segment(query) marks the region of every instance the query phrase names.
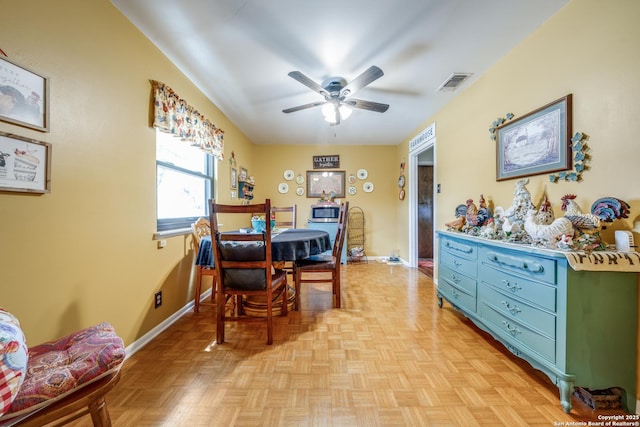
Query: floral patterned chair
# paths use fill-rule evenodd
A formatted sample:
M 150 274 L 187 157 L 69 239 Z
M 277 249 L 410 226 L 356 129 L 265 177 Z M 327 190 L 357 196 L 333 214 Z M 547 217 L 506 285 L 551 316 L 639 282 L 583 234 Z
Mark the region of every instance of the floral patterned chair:
M 91 415 L 94 426 L 111 426 L 104 395 L 113 388 L 120 378 L 120 369 L 125 357 L 125 351 L 122 339 L 116 334 L 113 326 L 105 322 L 79 331 L 59 339 L 28 348 L 18 320 L 10 313 L 0 308 L 0 426 L 40 426 L 56 421 L 57 425 L 61 425 L 87 414 Z

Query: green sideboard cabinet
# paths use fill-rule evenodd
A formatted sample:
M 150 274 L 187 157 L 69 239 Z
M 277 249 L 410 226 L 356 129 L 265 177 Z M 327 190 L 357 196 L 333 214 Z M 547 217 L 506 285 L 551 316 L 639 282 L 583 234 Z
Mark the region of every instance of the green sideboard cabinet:
M 527 361 L 535 368 L 545 373 L 559 388 L 560 402 L 565 412 L 571 411 L 571 395 L 576 386 L 598 390 L 613 387 L 623 388 L 623 409 L 634 413 L 636 404 L 636 377 L 638 326 L 638 279 L 636 258 L 630 259 L 630 268 L 620 267 L 614 259 L 612 271 L 606 271 L 601 262 L 593 268 L 599 271 L 575 270 L 564 252 L 473 237 L 460 233 L 439 231 L 437 298 L 439 306 L 443 306 L 443 299 L 504 345 L 515 355 Z

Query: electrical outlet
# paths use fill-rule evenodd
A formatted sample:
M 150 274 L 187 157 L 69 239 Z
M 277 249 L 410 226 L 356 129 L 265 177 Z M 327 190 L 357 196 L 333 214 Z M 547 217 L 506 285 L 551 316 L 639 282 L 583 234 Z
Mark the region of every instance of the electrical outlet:
M 162 291 L 158 291 L 160 292 L 155 293 L 155 307 L 156 309 L 160 307 L 162 304 Z
M 158 250 L 159 249 L 166 247 L 167 241 L 165 240 L 160 240 L 157 243 Z

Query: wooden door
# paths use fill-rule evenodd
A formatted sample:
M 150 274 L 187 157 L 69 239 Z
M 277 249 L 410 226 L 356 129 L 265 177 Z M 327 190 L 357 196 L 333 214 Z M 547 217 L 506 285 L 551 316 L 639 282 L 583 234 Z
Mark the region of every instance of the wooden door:
M 422 258 L 433 259 L 433 166 L 418 166 L 418 187 L 417 185 L 418 194 L 418 258 Z

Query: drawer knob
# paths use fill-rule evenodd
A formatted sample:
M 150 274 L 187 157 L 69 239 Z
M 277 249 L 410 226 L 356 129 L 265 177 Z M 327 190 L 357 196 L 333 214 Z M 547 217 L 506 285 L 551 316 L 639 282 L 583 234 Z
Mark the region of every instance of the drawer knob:
M 454 274 L 451 275 L 451 280 L 457 284 L 461 281 L 461 278 L 457 276 Z
M 460 293 L 454 290 L 451 290 L 452 295 L 456 298 L 458 298 L 462 295 Z
M 511 305 L 508 301 L 504 301 L 503 299 L 502 303 L 508 311 L 510 311 L 514 316 L 521 312 L 522 311 L 517 305 L 511 306 Z
M 516 327 L 512 327 L 509 323 L 509 322 L 503 320 L 502 323 L 510 334 L 515 337 L 517 335 L 522 333 L 523 332 Z
M 462 264 L 463 263 L 457 260 L 454 260 L 453 263 L 455 266 L 456 267 L 460 267 Z
M 505 286 L 506 288 L 515 293 L 516 292 L 522 289 L 517 283 L 511 284 L 509 280 L 504 279 L 502 282 Z

